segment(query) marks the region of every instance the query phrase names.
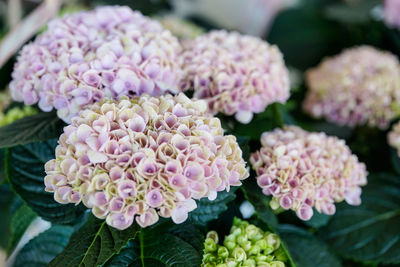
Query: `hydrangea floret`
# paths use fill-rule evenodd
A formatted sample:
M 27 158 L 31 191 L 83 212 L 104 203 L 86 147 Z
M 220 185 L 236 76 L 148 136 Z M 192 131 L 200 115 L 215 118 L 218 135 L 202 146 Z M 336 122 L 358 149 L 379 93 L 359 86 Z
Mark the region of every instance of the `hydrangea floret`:
M 60 203 L 81 203 L 92 209 L 92 213 L 99 218 L 105 218 L 108 224 L 118 229 L 125 229 L 131 225 L 135 219 L 140 226 L 145 227 L 156 223 L 160 217 L 171 217 L 175 223 L 183 223 L 188 217 L 188 213 L 196 208 L 196 200 L 206 197 L 213 201 L 217 196 L 217 192 L 225 190 L 229 191 L 231 186 L 239 186 L 248 175 L 240 148 L 233 135 L 225 136 L 218 118 L 211 117 L 207 111 L 207 104 L 200 100 L 191 100 L 182 93 L 176 96 L 169 95 L 157 97 L 143 96 L 131 99 L 124 97 L 117 101 L 108 99 L 94 104 L 73 117 L 69 126 L 65 127 L 56 150 L 56 158 L 46 163 L 45 170 L 47 175 L 44 180 L 47 192 L 54 192 L 54 199 Z
M 270 132 L 263 133 L 261 138 L 262 148 L 251 155 L 250 162 L 257 175 L 257 184 L 261 187 L 264 194 L 271 197 L 270 206 L 275 210 L 280 207 L 286 210 L 294 210 L 299 218 L 303 220 L 309 220 L 313 215 L 313 206 L 318 212 L 330 215 L 334 214 L 336 210 L 334 203 L 344 201 L 351 205 L 359 205 L 361 201 L 361 187 L 367 183 L 367 175 L 366 166 L 358 161 L 357 156 L 353 155 L 344 141 L 337 138 L 328 136 L 324 133 L 308 132 L 296 126 L 288 126 L 283 129 L 276 129 Z
M 169 30 L 172 34 L 180 39 L 180 40 L 193 39 L 204 33 L 204 29 L 191 22 L 181 18 L 174 16 L 168 15 L 170 16 L 165 16 L 158 19 L 161 24 L 165 29 Z
M 261 229 L 245 221 L 235 218 L 234 217 L 233 225 L 228 236 L 227 235 L 223 241 L 223 245 L 219 245 L 219 237 L 217 232 L 213 231 L 208 232 L 204 244 L 204 251 L 202 263 L 201 267 L 237 267 L 241 266 L 254 267 L 284 267 L 287 261 L 287 257 L 281 245 L 281 241 L 277 235 L 267 231 L 265 232 Z
M 396 56 L 388 52 L 381 51 L 369 46 L 361 46 L 345 50 L 340 54 L 331 58 L 324 59 L 321 64 L 317 67 L 308 71 L 306 77 L 309 90 L 304 103 L 304 110 L 312 116 L 316 118 L 324 118 L 331 122 L 341 125 L 346 125 L 351 127 L 366 124 L 372 127 L 387 128 L 390 121 L 400 115 L 400 64 Z
M 275 102 L 285 103 L 289 96 L 289 80 L 288 71 L 284 63 L 282 55 L 277 47 L 269 44 L 256 37 L 241 35 L 238 32 L 212 31 L 193 40 L 183 41 L 182 68 L 184 72 L 181 86 L 182 90 L 193 89 L 195 97 L 207 100 L 210 110 L 215 113 L 219 112 L 229 115 L 235 114 L 236 119 L 243 123 L 248 123 L 252 120 L 253 114 L 263 112 L 268 105 Z
M 400 122 L 397 122 L 397 123 L 393 125 L 392 130 L 388 133 L 388 137 L 387 135 L 389 145 L 396 149 L 397 151 L 397 153 L 400 157 Z
M 400 1 L 396 0 L 385 0 L 384 3 L 384 9 L 383 16 L 385 23 L 389 26 L 397 29 L 400 30 Z
M 179 82 L 182 74 L 177 58 L 181 49 L 179 42 L 169 31 L 163 29 L 159 22 L 144 16 L 139 11 L 132 11 L 129 7 L 111 6 L 97 8 L 92 11 L 85 11 L 55 19 L 48 24 L 48 28 L 31 43 L 25 46 L 22 50 L 15 65 L 10 86 L 13 99 L 17 101 L 22 101 L 27 105 L 38 103 L 40 109 L 47 112 L 55 108 L 59 117 L 67 122 L 83 108 L 106 97 L 117 99 L 123 95 L 134 97 L 145 93 L 154 96 L 170 92 L 175 93 L 179 92 Z

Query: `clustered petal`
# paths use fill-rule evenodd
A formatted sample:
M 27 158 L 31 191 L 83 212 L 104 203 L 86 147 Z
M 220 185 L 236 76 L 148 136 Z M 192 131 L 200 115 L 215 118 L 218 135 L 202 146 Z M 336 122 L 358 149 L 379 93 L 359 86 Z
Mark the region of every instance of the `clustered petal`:
M 250 266 L 265 267 L 284 267 L 287 261 L 287 257 L 285 252 L 281 245 L 281 241 L 277 235 L 268 231 L 266 232 L 254 225 L 248 223 L 237 218 L 235 218 L 229 235 L 223 240 L 223 245 L 218 244 L 219 240 L 218 233 L 214 231 L 210 231 L 207 235 L 204 244 L 204 251 L 202 263 L 201 267 L 213 267 L 217 266 L 226 267 Z
M 243 123 L 247 123 L 251 121 L 253 114 L 263 112 L 268 105 L 275 102 L 285 102 L 289 96 L 289 82 L 288 71 L 284 64 L 282 55 L 276 46 L 272 46 L 258 38 L 239 34 L 238 32 L 212 31 L 195 39 L 183 42 L 182 67 L 184 72 L 181 86 L 182 90 L 193 89 L 195 97 L 207 100 L 210 110 L 215 113 L 220 112 L 229 115 L 235 114 L 237 120 Z
M 262 148 L 251 156 L 250 161 L 257 174 L 257 182 L 265 195 L 272 196 L 270 206 L 274 209 L 281 207 L 286 210 L 290 209 L 296 211 L 298 217 L 304 220 L 309 220 L 313 214 L 313 206 L 318 212 L 330 215 L 335 214 L 335 207 L 334 202 L 340 202 L 344 200 L 351 205 L 359 205 L 361 201 L 361 186 L 367 183 L 366 177 L 367 173 L 365 165 L 359 162 L 356 156 L 352 154 L 344 141 L 334 137 L 330 137 L 323 133 L 307 132 L 296 126 L 288 126 L 283 129 L 276 129 L 271 132 L 264 132 L 261 138 Z
M 400 31 L 400 1 L 396 0 L 385 0 L 384 3 L 384 20 L 388 26 L 395 28 L 399 29 Z
M 332 122 L 342 125 L 354 126 L 366 124 L 373 127 L 386 128 L 391 120 L 400 115 L 400 63 L 396 57 L 388 52 L 379 51 L 372 47 L 366 46 L 362 46 L 354 48 L 348 49 L 339 55 L 334 57 L 325 59 L 319 66 L 308 71 L 307 76 L 307 81 L 309 89 L 304 105 L 304 110 L 315 118 L 324 118 Z
M 173 35 L 177 37 L 181 40 L 191 39 L 195 38 L 204 33 L 204 29 L 191 22 L 181 18 L 173 16 L 166 16 L 161 18 L 160 17 L 159 21 L 165 29 L 170 30 Z
M 397 122 L 392 128 L 392 129 L 388 134 L 388 141 L 389 145 L 396 149 L 399 156 L 400 156 L 400 122 Z
M 215 199 L 218 191 L 229 190 L 231 186 L 239 186 L 248 175 L 241 151 L 234 136 L 224 136 L 219 119 L 211 117 L 207 112 L 206 102 L 199 100 L 191 100 L 183 94 L 174 97 L 170 95 L 155 97 L 144 95 L 138 98 L 129 99 L 123 96 L 119 101 L 105 99 L 80 112 L 78 116 L 72 118 L 71 125 L 65 127 L 56 150 L 56 159 L 51 160 L 45 165 L 46 175 L 45 179 L 46 191 L 53 192 L 55 200 L 60 203 L 84 203 L 97 218 L 105 218 L 108 224 L 118 229 L 124 229 L 130 226 L 135 219 L 140 226 L 145 227 L 156 223 L 160 217 L 171 217 L 175 223 L 183 223 L 188 217 L 188 213 L 197 207 L 195 200 L 205 197 Z
M 155 96 L 168 92 L 177 93 L 182 72 L 176 61 L 181 49 L 178 40 L 168 31 L 163 29 L 158 22 L 144 16 L 139 12 L 126 7 L 112 6 L 114 7 L 100 7 L 92 11 L 79 12 L 50 22 L 46 31 L 38 36 L 35 41 L 25 46 L 19 56 L 12 75 L 13 79 L 10 85 L 12 97 L 17 101 L 22 101 L 27 105 L 38 103 L 40 108 L 44 111 L 49 111 L 55 108 L 58 112 L 58 116 L 67 122 L 83 108 L 106 97 L 117 99 L 124 94 L 133 97 L 144 93 Z

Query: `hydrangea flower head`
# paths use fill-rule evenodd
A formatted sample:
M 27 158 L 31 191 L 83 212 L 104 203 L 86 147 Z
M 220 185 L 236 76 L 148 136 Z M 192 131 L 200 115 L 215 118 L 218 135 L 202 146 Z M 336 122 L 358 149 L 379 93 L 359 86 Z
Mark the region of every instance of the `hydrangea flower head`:
M 388 141 L 389 145 L 396 149 L 399 156 L 400 156 L 400 122 L 397 122 L 393 127 L 391 131 L 388 134 Z
M 47 162 L 45 169 L 47 175 L 45 179 L 46 190 L 54 193 L 55 200 L 60 203 L 81 203 L 92 209 L 92 213 L 99 218 L 105 218 L 108 224 L 118 229 L 124 229 L 130 226 L 135 220 L 142 228 L 156 223 L 160 217 L 171 217 L 175 223 L 183 223 L 187 218 L 189 212 L 196 208 L 196 200 L 207 196 L 211 200 L 216 198 L 218 191 L 229 190 L 231 186 L 239 186 L 248 175 L 241 151 L 234 136 L 224 136 L 219 120 L 208 115 L 206 103 L 200 100 L 192 101 L 183 94 L 174 97 L 170 95 L 155 97 L 143 95 L 139 98 L 130 99 L 123 97 L 119 100 L 103 100 L 80 112 L 78 116 L 72 118 L 71 124 L 65 128 L 56 151 L 56 158 Z
M 68 15 L 50 22 L 46 31 L 38 36 L 35 41 L 25 46 L 19 56 L 12 75 L 13 79 L 10 85 L 12 97 L 17 101 L 22 101 L 27 105 L 38 103 L 40 108 L 44 111 L 49 111 L 55 108 L 58 112 L 58 116 L 67 122 L 83 108 L 106 97 L 117 99 L 123 95 L 134 97 L 144 93 L 155 96 L 168 92 L 177 93 L 179 81 L 182 73 L 180 67 L 176 63 L 180 48 L 178 40 L 168 31 L 164 30 L 158 22 L 126 7 L 112 6 L 114 7 L 100 7 L 92 11 L 86 11 Z
M 347 49 L 339 55 L 326 59 L 317 67 L 308 71 L 307 76 L 307 81 L 309 89 L 304 105 L 304 110 L 315 118 L 324 118 L 332 122 L 342 125 L 354 126 L 366 124 L 372 127 L 386 128 L 391 120 L 400 115 L 400 63 L 396 57 L 388 52 L 379 51 L 372 47 L 368 46 L 361 46 L 355 48 Z
M 274 209 L 281 207 L 286 210 L 290 209 L 296 211 L 298 217 L 303 220 L 309 220 L 313 214 L 313 206 L 318 212 L 332 215 L 336 211 L 334 203 L 344 201 L 351 205 L 359 205 L 361 201 L 361 186 L 367 183 L 366 177 L 367 173 L 365 165 L 359 162 L 356 156 L 352 154 L 344 141 L 334 137 L 330 137 L 323 133 L 307 132 L 296 126 L 289 126 L 283 129 L 276 129 L 271 132 L 265 132 L 261 138 L 262 148 L 251 156 L 250 161 L 257 174 L 257 182 L 265 195 L 272 196 L 270 206 Z
M 254 225 L 248 223 L 237 218 L 234 218 L 233 225 L 228 236 L 222 241 L 223 245 L 220 245 L 218 233 L 214 231 L 210 231 L 207 235 L 204 244 L 204 252 L 203 256 L 202 267 L 226 266 L 226 267 L 237 266 L 284 267 L 287 260 L 286 254 L 281 245 L 281 241 L 277 235 L 268 231 L 266 232 Z
M 399 29 L 400 31 L 400 1 L 396 0 L 385 0 L 384 3 L 384 20 L 388 26 Z
M 181 89 L 194 89 L 195 97 L 207 100 L 210 110 L 215 113 L 221 112 L 227 115 L 235 115 L 237 120 L 243 123 L 247 123 L 251 121 L 253 114 L 263 112 L 268 105 L 275 102 L 285 102 L 289 96 L 289 82 L 288 71 L 284 64 L 282 55 L 276 46 L 272 46 L 258 38 L 242 35 L 236 32 L 212 31 L 195 39 L 183 42 L 182 68 L 184 72 Z

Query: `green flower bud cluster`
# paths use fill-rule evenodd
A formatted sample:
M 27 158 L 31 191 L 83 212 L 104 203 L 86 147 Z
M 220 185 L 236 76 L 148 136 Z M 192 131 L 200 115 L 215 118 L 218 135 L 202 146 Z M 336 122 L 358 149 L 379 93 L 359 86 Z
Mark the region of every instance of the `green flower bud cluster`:
M 219 238 L 217 232 L 211 230 L 207 235 L 204 244 L 204 252 L 202 264 L 202 267 L 284 267 L 287 260 L 286 254 L 280 245 L 281 245 L 280 239 L 277 235 L 270 232 L 265 232 L 256 226 L 234 217 L 233 225 L 228 236 L 224 238 L 223 245 L 219 245 Z
M 4 91 L 1 91 L 0 94 L 0 112 L 3 112 L 10 103 L 11 101 L 11 97 L 8 90 Z
M 12 108 L 5 113 L 1 112 L 0 115 L 0 126 L 3 126 L 11 123 L 22 118 L 27 116 L 36 114 L 37 110 L 31 106 L 24 106 L 23 108 L 17 107 Z

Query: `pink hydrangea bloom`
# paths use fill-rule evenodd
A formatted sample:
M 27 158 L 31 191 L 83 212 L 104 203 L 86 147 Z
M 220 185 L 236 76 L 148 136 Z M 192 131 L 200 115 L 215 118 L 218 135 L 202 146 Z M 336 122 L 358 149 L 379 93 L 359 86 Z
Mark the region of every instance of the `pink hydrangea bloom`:
M 283 129 L 276 129 L 271 132 L 265 132 L 261 138 L 262 148 L 251 156 L 250 161 L 253 168 L 257 173 L 257 182 L 265 195 L 273 195 L 270 204 L 273 209 L 281 208 L 294 210 L 302 220 L 309 220 L 313 214 L 313 206 L 318 212 L 331 215 L 335 213 L 335 207 L 334 202 L 340 202 L 344 200 L 351 205 L 360 205 L 361 186 L 367 183 L 366 177 L 367 173 L 365 165 L 359 162 L 356 156 L 352 154 L 344 141 L 334 137 L 330 137 L 322 133 L 307 132 L 296 126 L 289 126 Z
M 155 97 L 143 95 L 139 98 L 130 99 L 123 97 L 119 100 L 103 100 L 81 111 L 78 116 L 72 118 L 71 124 L 65 128 L 56 151 L 56 158 L 47 162 L 45 168 L 47 176 L 45 178 L 46 191 L 53 192 L 56 201 L 62 203 L 81 203 L 92 209 L 92 213 L 99 218 L 105 218 L 108 224 L 119 229 L 124 229 L 130 226 L 135 219 L 140 226 L 145 227 L 156 223 L 160 217 L 171 217 L 175 223 L 183 223 L 188 217 L 188 213 L 196 208 L 196 199 L 207 197 L 211 200 L 215 199 L 218 191 L 229 190 L 231 186 L 239 186 L 248 175 L 241 151 L 233 135 L 224 136 L 219 119 L 208 115 L 206 102 L 199 100 L 191 100 L 183 94 L 174 97 L 170 95 Z
M 164 30 L 158 22 L 126 7 L 112 6 L 114 7 L 100 7 L 92 11 L 87 11 L 65 16 L 50 22 L 46 31 L 38 36 L 35 41 L 25 46 L 19 56 L 12 75 L 13 79 L 10 85 L 12 97 L 17 101 L 22 101 L 27 105 L 38 103 L 40 108 L 45 111 L 49 111 L 55 108 L 58 112 L 58 116 L 67 122 L 83 108 L 105 97 L 116 99 L 123 95 L 134 97 L 144 93 L 155 96 L 168 92 L 177 93 L 182 72 L 177 62 L 177 57 L 181 50 L 178 40 L 168 31 Z
M 384 5 L 384 20 L 388 26 L 400 29 L 400 1 L 398 0 L 385 0 Z
M 388 134 L 388 141 L 389 145 L 396 149 L 399 156 L 400 156 L 400 122 L 397 122 L 393 127 L 391 131 Z
M 272 46 L 258 38 L 242 35 L 236 32 L 212 31 L 193 40 L 188 40 L 183 43 L 182 67 L 184 72 L 184 77 L 181 84 L 182 90 L 193 89 L 195 97 L 207 100 L 211 111 L 215 113 L 220 112 L 229 115 L 235 114 L 237 120 L 243 123 L 247 123 L 251 121 L 253 114 L 263 112 L 268 105 L 275 102 L 285 102 L 289 96 L 289 84 L 288 71 L 284 64 L 282 55 L 276 46 Z
M 368 46 L 361 46 L 345 50 L 340 55 L 330 58 L 324 59 L 319 66 L 307 72 L 307 81 L 309 90 L 303 106 L 305 111 L 316 118 L 324 118 L 332 122 L 342 125 L 353 126 L 366 124 L 372 127 L 386 128 L 391 120 L 400 115 L 400 65 L 398 59 L 393 55 L 388 52 L 379 51 L 372 47 Z

